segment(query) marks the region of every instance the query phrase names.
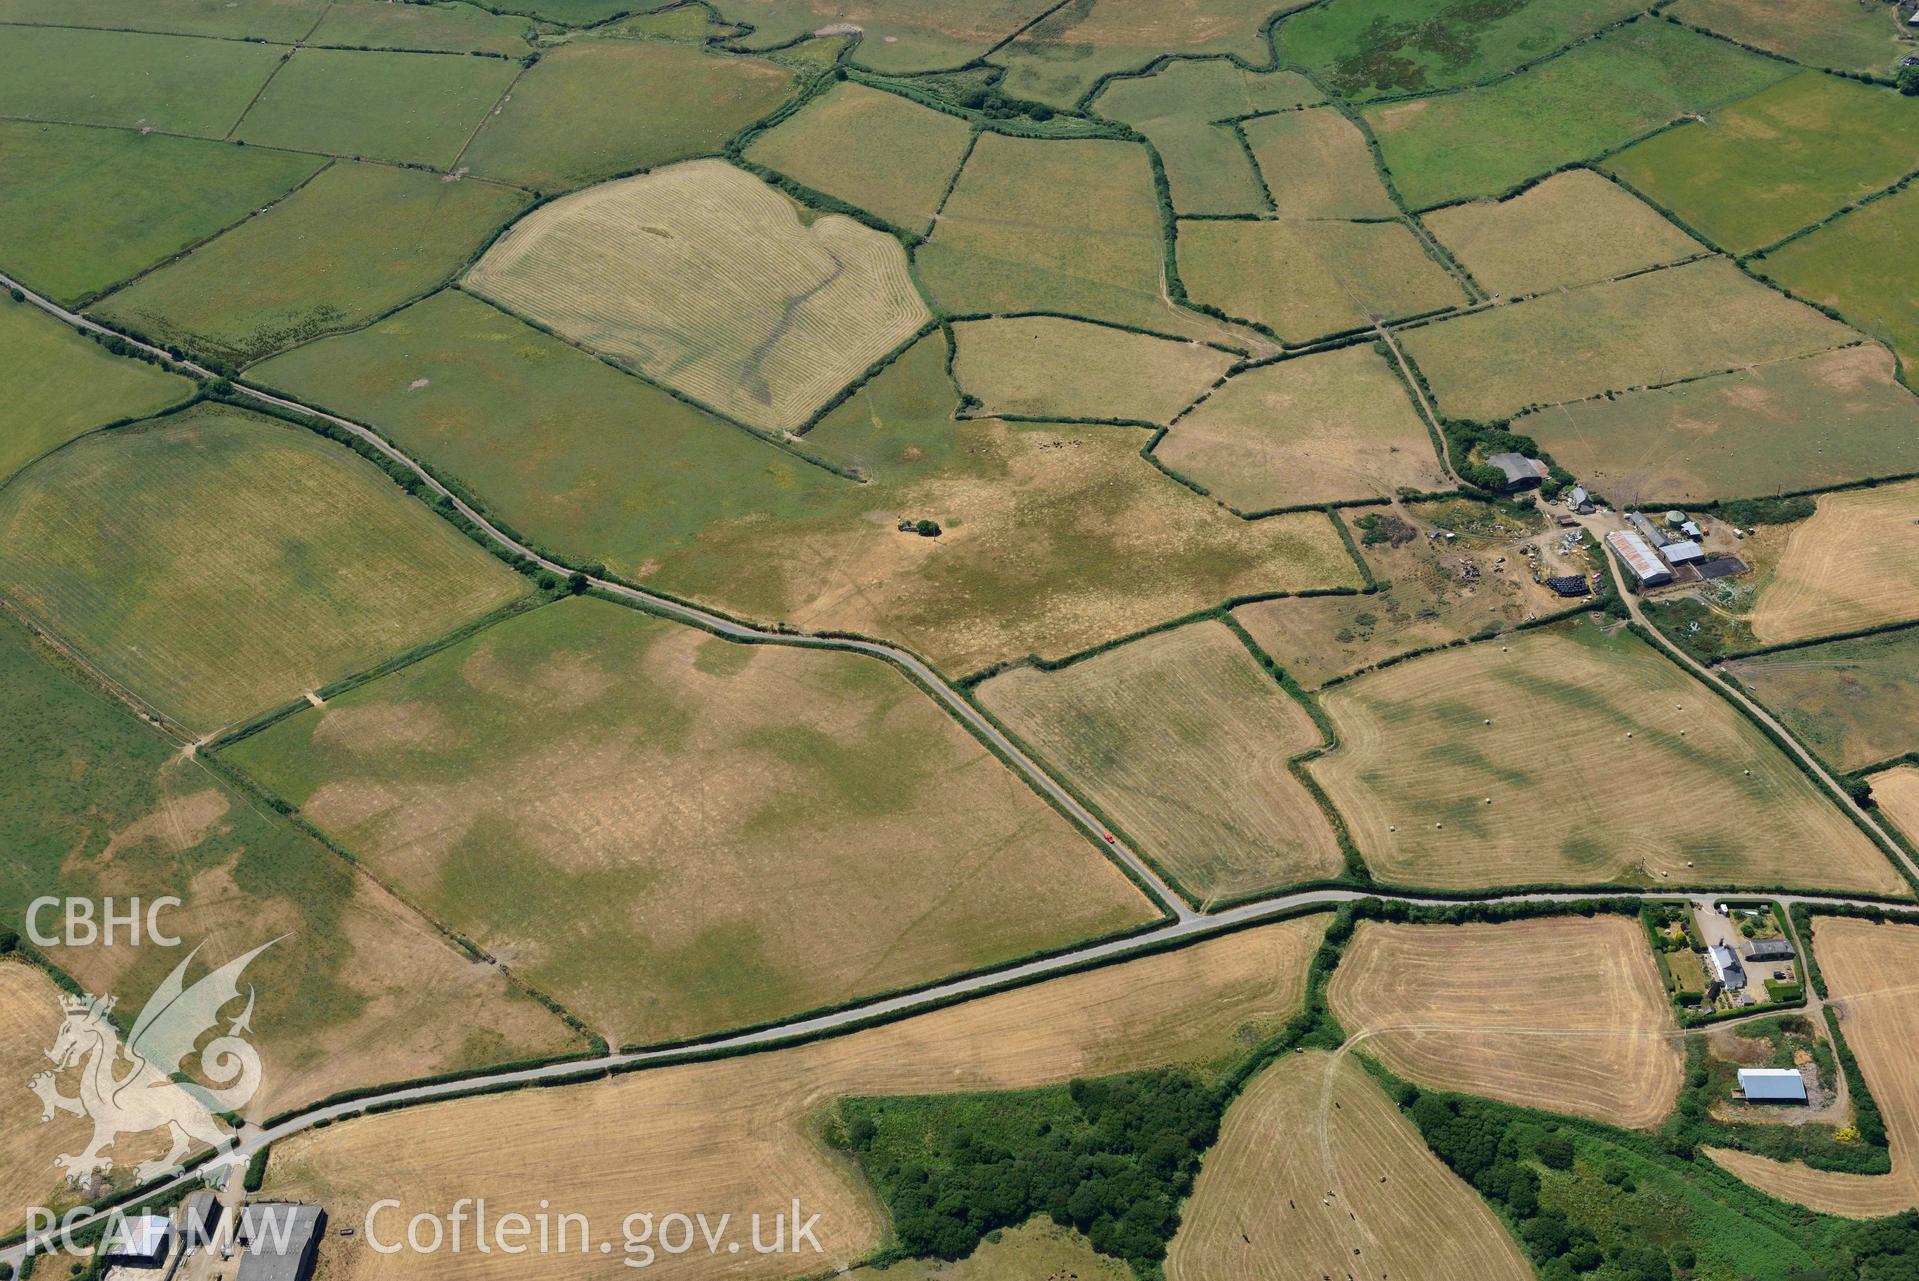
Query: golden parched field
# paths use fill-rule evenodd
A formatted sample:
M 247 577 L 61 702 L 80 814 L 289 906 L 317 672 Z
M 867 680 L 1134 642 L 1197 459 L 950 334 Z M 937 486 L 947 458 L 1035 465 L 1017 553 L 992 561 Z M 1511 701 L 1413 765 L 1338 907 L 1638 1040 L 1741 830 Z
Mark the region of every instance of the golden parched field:
M 1919 1040 L 1919 926 L 1878 924 L 1850 918 L 1815 918 L 1813 946 L 1839 1013 L 1843 1033 L 1886 1123 L 1892 1166 L 1890 1174 L 1870 1176 L 1815 1170 L 1801 1163 L 1784 1163 L 1748 1153 L 1705 1148 L 1721 1166 L 1769 1194 L 1825 1213 L 1854 1218 L 1877 1218 L 1919 1207 L 1919 1061 L 1912 1049 Z
M 1356 1048 L 1374 1056 L 1400 1075 L 1422 1084 L 1641 1129 L 1653 1127 L 1671 1110 L 1680 1089 L 1683 1057 L 1665 990 L 1637 919 L 1609 916 L 1547 918 L 1496 924 L 1420 925 L 1361 922 L 1329 984 L 1327 1000 Z
M 64 994 L 45 973 L 19 958 L 0 959 L 0 1075 L 10 1093 L 7 1107 L 0 1109 L 0 1235 L 24 1226 L 29 1208 L 43 1205 L 58 1210 L 81 1199 L 76 1189 L 67 1188 L 53 1162 L 57 1154 L 82 1152 L 92 1129 L 87 1119 L 57 1112 L 53 1122 L 42 1124 L 40 1105 L 27 1090 L 29 1079 L 52 1066 L 42 1052 L 53 1045 L 63 1017 L 60 1002 Z M 71 1094 L 70 1082 L 63 1089 Z
M 1487 1203 L 1433 1154 L 1418 1131 L 1351 1057 L 1315 1052 L 1285 1056 L 1263 1070 L 1226 1111 L 1217 1147 L 1207 1156 L 1167 1256 L 1167 1281 L 1285 1281 L 1318 1276 L 1410 1277 L 1425 1281 L 1529 1281 L 1534 1274 L 1525 1257 Z
M 1320 733 L 1308 713 L 1265 672 L 1225 623 L 1205 621 L 1140 639 L 1052 672 L 1024 666 L 992 678 L 977 688 L 979 701 L 1100 806 L 1195 896 L 1214 900 L 1338 874 L 1343 861 L 1333 831 L 1311 794 L 1287 769 L 1288 758 L 1320 745 Z
M 1883 815 L 1902 833 L 1912 840 L 1919 840 L 1919 767 L 1906 763 L 1870 776 L 1873 793 Z
M 1352 499 L 1391 497 L 1401 486 L 1427 491 L 1449 487 L 1449 477 L 1439 462 L 1430 434 L 1403 383 L 1371 344 L 1363 344 L 1250 369 L 1234 377 L 1173 426 L 1155 448 L 1155 457 L 1170 469 L 1207 488 L 1216 497 L 1243 513 Z
M 1357 678 L 1320 695 L 1341 739 L 1339 748 L 1307 765 L 1345 819 L 1367 864 L 1381 880 L 1400 885 L 1460 889 L 1532 883 L 1797 886 L 1903 895 L 1908 889 L 1884 855 L 1794 763 L 1727 704 L 1631 634 L 1580 621 L 1447 650 Z
M 1519 296 L 1554 288 L 1594 283 L 1706 252 L 1703 246 L 1636 197 L 1593 170 L 1578 169 L 1559 174 L 1507 200 L 1482 200 L 1435 209 L 1420 216 L 1426 226 L 1484 288 L 1496 295 Z
M 914 334 L 930 316 L 914 285 L 901 243 L 848 217 L 830 214 L 804 226 L 794 203 L 775 188 L 720 160 L 698 160 L 580 191 L 535 211 L 503 235 L 465 276 L 464 287 L 747 423 L 774 430 L 797 428 L 830 397 Z
M 1085 322 L 1044 315 L 961 322 L 952 326 L 955 340 L 954 375 L 960 389 L 983 402 L 977 413 L 1063 418 L 1124 418 L 1163 423 L 1180 412 L 1238 361 L 1232 354 L 1195 342 L 1178 342 Z
M 809 1213 L 818 1212 L 825 1255 L 795 1261 L 757 1256 L 663 1256 L 647 1271 L 671 1278 L 776 1278 L 856 1263 L 881 1243 L 887 1221 L 863 1177 L 819 1141 L 823 1107 L 840 1097 L 1025 1088 L 1156 1066 L 1208 1068 L 1234 1059 L 1300 1008 L 1309 960 L 1322 939 L 1327 917 L 1315 916 L 1229 935 L 1183 949 L 992 996 L 860 1033 L 788 1050 L 640 1073 L 594 1084 L 473 1099 L 378 1116 L 308 1133 L 276 1147 L 270 1170 L 271 1193 L 320 1199 L 338 1222 L 358 1223 L 377 1198 L 402 1194 L 409 1214 L 430 1208 L 443 1213 L 460 1197 L 484 1196 L 491 1211 L 533 1210 L 542 1197 L 609 1230 L 636 1207 L 729 1210 L 736 1218 L 787 1208 L 797 1194 Z M 493 1281 L 631 1276 L 618 1255 L 574 1258 L 555 1252 L 526 1257 L 374 1254 L 361 1239 L 340 1241 L 332 1259 L 334 1281 Z
M 1761 645 L 1790 642 L 1919 617 L 1919 480 L 1899 484 L 1821 495 L 1814 515 L 1792 527 L 1771 582 L 1761 590 L 1749 625 Z

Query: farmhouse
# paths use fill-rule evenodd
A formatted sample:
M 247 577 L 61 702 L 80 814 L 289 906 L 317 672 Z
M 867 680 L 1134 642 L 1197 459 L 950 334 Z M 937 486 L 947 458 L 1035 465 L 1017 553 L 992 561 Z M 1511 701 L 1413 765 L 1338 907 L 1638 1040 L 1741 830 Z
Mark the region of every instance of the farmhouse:
M 1738 992 L 1746 988 L 1747 978 L 1737 954 L 1729 946 L 1715 945 L 1708 949 L 1708 963 L 1714 977 L 1727 992 Z
M 1580 514 L 1590 514 L 1594 509 L 1589 493 L 1584 487 L 1575 486 L 1567 494 L 1567 505 Z
M 1783 938 L 1754 940 L 1745 947 L 1745 956 L 1747 960 L 1769 962 L 1791 960 L 1795 958 L 1795 952 L 1791 944 Z
M 1740 1090 L 1746 1100 L 1752 1102 L 1803 1104 L 1808 1103 L 1808 1095 L 1804 1079 L 1799 1071 L 1792 1069 L 1754 1068 L 1742 1068 L 1737 1073 Z
M 1614 531 L 1606 535 L 1608 542 L 1625 562 L 1641 586 L 1657 586 L 1671 581 L 1671 572 L 1660 560 L 1650 543 L 1639 535 L 1628 531 Z
M 1516 452 L 1505 452 L 1487 457 L 1488 464 L 1499 469 L 1505 476 L 1504 489 L 1509 492 L 1537 486 L 1547 477 L 1549 469 L 1542 461 Z
M 288 1202 L 255 1202 L 244 1207 L 240 1214 L 237 1244 L 244 1249 L 235 1281 L 308 1281 L 313 1271 L 318 1242 L 325 1223 L 325 1211 L 318 1205 Z
M 171 1237 L 171 1222 L 164 1215 L 146 1214 L 120 1218 L 105 1247 L 105 1255 L 109 1264 L 138 1269 L 157 1269 L 164 1263 L 169 1252 Z

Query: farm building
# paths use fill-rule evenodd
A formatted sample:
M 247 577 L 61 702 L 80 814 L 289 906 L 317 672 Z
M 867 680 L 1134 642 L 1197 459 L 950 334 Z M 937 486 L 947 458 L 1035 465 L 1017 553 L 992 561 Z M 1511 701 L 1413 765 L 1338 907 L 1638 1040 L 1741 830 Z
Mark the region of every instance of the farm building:
M 1595 509 L 1589 494 L 1585 487 L 1575 486 L 1568 492 L 1567 503 L 1573 510 L 1582 514 L 1590 513 Z
M 1806 1085 L 1800 1072 L 1794 1069 L 1742 1068 L 1737 1073 L 1740 1090 L 1747 1101 L 1805 1104 L 1808 1100 Z
M 1660 547 L 1670 540 L 1670 536 L 1658 525 L 1642 513 L 1634 512 L 1626 516 L 1627 523 L 1653 547 Z
M 212 1242 L 223 1208 L 215 1193 L 208 1189 L 199 1189 L 189 1195 L 182 1204 L 180 1215 L 180 1230 L 187 1249 L 203 1248 Z
M 1487 460 L 1488 464 L 1499 469 L 1506 476 L 1504 487 L 1508 492 L 1538 486 L 1547 477 L 1549 469 L 1542 461 L 1516 452 L 1506 452 L 1489 456 Z
M 120 1218 L 107 1242 L 105 1252 L 108 1263 L 123 1267 L 143 1269 L 157 1269 L 164 1263 L 169 1252 L 171 1237 L 171 1222 L 163 1215 L 146 1214 Z
M 1674 566 L 1704 560 L 1704 552 L 1697 542 L 1689 540 L 1667 543 L 1661 550 L 1661 554 Z
M 308 1281 L 313 1272 L 318 1241 L 324 1227 L 325 1213 L 321 1206 L 291 1202 L 255 1202 L 241 1209 L 237 1242 L 244 1250 L 235 1281 Z
M 1565 575 L 1546 578 L 1545 585 L 1558 596 L 1568 598 L 1587 596 L 1591 594 L 1591 586 L 1582 575 Z
M 1730 947 L 1716 945 L 1708 948 L 1708 965 L 1714 977 L 1727 992 L 1741 991 L 1746 987 L 1747 979 L 1742 965 L 1737 955 Z
M 1657 586 L 1671 581 L 1671 571 L 1662 563 L 1650 544 L 1638 534 L 1626 531 L 1615 531 L 1607 534 L 1607 541 L 1622 558 L 1642 586 Z
M 1783 938 L 1754 940 L 1745 947 L 1745 955 L 1748 960 L 1769 962 L 1795 959 L 1795 952 L 1791 944 Z

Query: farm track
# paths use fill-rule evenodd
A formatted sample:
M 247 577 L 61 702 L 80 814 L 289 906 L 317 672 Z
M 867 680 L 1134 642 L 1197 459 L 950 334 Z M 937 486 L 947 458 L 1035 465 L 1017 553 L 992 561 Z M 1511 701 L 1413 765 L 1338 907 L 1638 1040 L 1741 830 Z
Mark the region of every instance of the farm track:
M 263 1147 L 316 1127 L 379 1110 L 423 1104 L 485 1090 L 552 1084 L 601 1072 L 640 1070 L 694 1060 L 764 1051 L 847 1032 L 1073 971 L 1112 963 L 1301 912 L 1369 899 L 1438 907 L 1477 903 L 1568 903 L 1602 897 L 1670 900 L 1688 893 L 1677 887 L 1660 892 L 1595 890 L 1440 897 L 1353 888 L 1326 888 L 1285 893 L 1212 912 L 1195 911 L 1138 854 L 1117 837 L 1107 841 L 1102 823 L 923 660 L 906 650 L 873 641 L 791 633 L 750 626 L 686 603 L 622 584 L 588 578 L 596 590 L 734 640 L 849 651 L 880 658 L 908 674 L 1125 866 L 1165 905 L 1172 920 L 1144 931 L 822 1013 L 675 1046 L 627 1051 L 392 1089 L 347 1101 L 314 1106 L 265 1128 L 246 1126 L 234 1147 L 208 1165 L 149 1186 L 141 1194 L 149 1198 L 205 1179 L 211 1169 L 237 1170 Z M 509 537 L 374 430 L 315 408 L 234 381 L 237 396 L 325 421 L 359 438 L 414 474 L 499 545 L 560 576 L 573 572 Z M 1844 805 L 1844 794 L 1828 773 L 1761 708 L 1648 628 L 1673 659 L 1781 735 L 1801 764 Z M 192 361 L 174 361 L 161 349 L 108 329 L 0 274 L 0 288 L 17 290 L 26 301 L 84 333 L 113 337 L 209 382 L 218 376 Z M 1880 902 L 1839 895 L 1766 894 L 1783 905 L 1881 907 Z M 1876 840 L 1899 865 L 1919 877 L 1919 867 L 1875 825 L 1868 823 Z M 15 1265 L 49 1238 L 42 1235 L 0 1251 L 0 1262 Z M 105 1220 L 111 1209 L 100 1209 L 66 1223 L 67 1231 Z M 1636 599 L 1626 597 L 1634 618 L 1645 624 Z

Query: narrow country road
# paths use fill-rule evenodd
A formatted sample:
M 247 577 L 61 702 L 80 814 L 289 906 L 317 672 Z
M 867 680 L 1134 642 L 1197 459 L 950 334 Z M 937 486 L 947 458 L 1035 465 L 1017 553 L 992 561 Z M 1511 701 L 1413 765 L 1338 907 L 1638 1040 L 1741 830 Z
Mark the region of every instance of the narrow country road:
M 1347 888 L 1288 892 L 1215 912 L 1198 912 L 1174 892 L 1155 871 L 925 662 L 904 649 L 876 642 L 761 629 L 640 589 L 590 578 L 597 589 L 733 639 L 864 653 L 887 661 L 912 677 L 1140 879 L 1168 911 L 1165 923 L 1128 937 L 1099 941 L 1049 956 L 812 1016 L 669 1048 L 615 1052 L 596 1057 L 478 1075 L 451 1082 L 394 1087 L 356 1100 L 312 1107 L 265 1129 L 249 1127 L 218 1164 L 229 1172 L 268 1145 L 318 1126 L 381 1109 L 445 1099 L 485 1089 L 556 1082 L 599 1072 L 637 1070 L 721 1055 L 761 1051 L 894 1019 L 1080 969 L 1108 964 L 1303 911 L 1371 898 L 1416 905 L 1455 906 L 1464 903 L 1554 903 L 1596 898 L 1673 899 L 1686 890 L 1523 893 L 1444 898 Z M 310 406 L 235 382 L 235 392 L 257 402 L 324 420 L 356 436 L 410 471 L 499 545 L 562 577 L 572 571 L 513 540 L 373 430 Z M 17 289 L 31 304 L 84 332 L 112 336 L 205 380 L 217 377 L 210 370 L 104 328 L 0 274 L 0 288 Z M 1766 724 L 1777 727 L 1768 714 L 1659 637 L 1659 642 L 1688 669 L 1726 691 Z M 1781 904 L 1884 906 L 1877 901 L 1825 895 L 1765 895 Z M 1789 735 L 1779 732 L 1808 770 L 1844 804 L 1851 805 L 1835 782 Z M 202 1170 L 153 1184 L 142 1195 L 155 1196 L 202 1179 Z M 16 1263 L 49 1238 L 36 1237 L 0 1252 L 0 1263 Z M 111 1210 L 76 1211 L 67 1227 L 76 1230 L 107 1217 Z M 1875 828 L 1881 844 L 1906 868 L 1913 863 Z M 1644 624 L 1637 600 L 1627 597 L 1633 616 Z

